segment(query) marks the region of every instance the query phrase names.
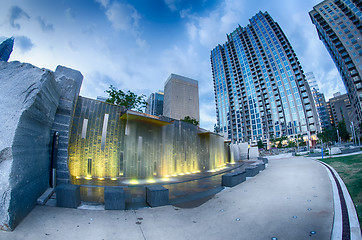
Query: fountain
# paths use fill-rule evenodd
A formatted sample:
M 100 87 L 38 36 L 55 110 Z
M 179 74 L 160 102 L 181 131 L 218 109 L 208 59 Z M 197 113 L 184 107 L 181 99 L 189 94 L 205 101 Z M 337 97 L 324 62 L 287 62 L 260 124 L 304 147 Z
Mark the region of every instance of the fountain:
M 69 169 L 72 184 L 109 185 L 119 185 L 136 184 L 144 181 L 151 183 L 161 179 L 166 180 L 173 177 L 206 172 L 215 172 L 224 167 L 229 161 L 223 138 L 216 134 L 205 131 L 191 124 L 176 120 L 163 118 L 128 110 L 124 111 L 121 107 L 80 96 L 75 110 L 69 144 Z

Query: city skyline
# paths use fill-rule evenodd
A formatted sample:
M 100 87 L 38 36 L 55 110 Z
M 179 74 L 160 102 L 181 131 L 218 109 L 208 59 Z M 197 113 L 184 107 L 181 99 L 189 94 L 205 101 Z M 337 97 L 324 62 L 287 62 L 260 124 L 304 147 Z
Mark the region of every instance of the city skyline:
M 320 41 L 307 13 L 321 1 L 289 1 L 285 0 L 271 1 L 264 0 L 252 3 L 248 1 L 178 1 L 166 0 L 152 1 L 152 5 L 145 1 L 110 1 L 106 0 L 73 2 L 69 1 L 58 2 L 17 0 L 3 2 L 0 11 L 0 42 L 11 36 L 15 37 L 14 50 L 9 61 L 18 60 L 54 70 L 58 64 L 81 71 L 85 77 L 81 92 L 82 96 L 94 98 L 100 95 L 107 95 L 103 92 L 112 84 L 123 90 L 130 90 L 138 94 L 148 95 L 163 86 L 164 79 L 173 72 L 198 80 L 200 92 L 200 126 L 212 130 L 216 120 L 211 67 L 209 59 L 210 52 L 218 43 L 226 42 L 226 33 L 233 31 L 238 25 L 245 26 L 250 18 L 258 12 L 268 11 L 279 24 L 291 43 L 305 72 L 314 71 L 319 87 L 328 100 L 335 91 L 346 92 L 338 72 L 326 49 Z

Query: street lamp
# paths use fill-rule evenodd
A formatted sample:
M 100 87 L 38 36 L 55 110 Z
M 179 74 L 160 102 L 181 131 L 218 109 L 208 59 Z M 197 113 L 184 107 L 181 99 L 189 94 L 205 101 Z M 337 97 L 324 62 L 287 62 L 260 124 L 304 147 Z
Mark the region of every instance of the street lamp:
M 340 145 L 339 141 L 340 143 L 339 130 L 337 128 L 337 147 L 339 142 L 339 146 Z
M 250 148 L 251 140 L 249 140 L 248 143 L 248 153 L 247 158 L 249 161 Z

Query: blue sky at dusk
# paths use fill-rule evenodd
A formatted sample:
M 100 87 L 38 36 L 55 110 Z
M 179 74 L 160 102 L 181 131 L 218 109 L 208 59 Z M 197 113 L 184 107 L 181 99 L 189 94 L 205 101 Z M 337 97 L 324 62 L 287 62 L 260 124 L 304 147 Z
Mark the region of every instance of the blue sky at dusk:
M 81 71 L 84 77 L 81 95 L 86 97 L 95 98 L 100 95 L 107 96 L 104 92 L 111 84 L 122 90 L 130 90 L 138 94 L 148 95 L 153 92 L 163 90 L 164 82 L 171 73 L 182 75 L 199 81 L 201 127 L 212 130 L 216 120 L 213 85 L 210 58 L 210 52 L 216 45 L 225 43 L 227 35 L 239 26 L 246 26 L 250 18 L 260 11 L 267 11 L 281 27 L 291 43 L 302 65 L 304 72 L 314 72 L 321 91 L 329 98 L 337 91 L 346 92 L 337 70 L 325 47 L 318 38 L 314 25 L 310 21 L 308 13 L 320 0 L 193 0 L 76 0 L 6 0 L 1 2 L 0 17 L 0 41 L 12 36 L 15 36 L 15 46 L 9 61 L 27 62 L 41 68 L 47 68 L 54 71 L 58 64 Z

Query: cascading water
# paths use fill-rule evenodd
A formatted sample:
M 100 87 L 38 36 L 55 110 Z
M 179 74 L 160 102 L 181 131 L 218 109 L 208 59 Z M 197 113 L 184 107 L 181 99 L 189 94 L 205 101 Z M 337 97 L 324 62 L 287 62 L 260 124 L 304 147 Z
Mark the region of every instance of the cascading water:
M 122 108 L 106 103 L 90 99 L 79 97 L 74 116 L 69 144 L 69 160 L 68 164 L 72 182 L 77 179 L 92 180 L 96 179 L 103 180 L 103 185 L 115 185 L 128 181 L 132 184 L 141 179 L 149 180 L 166 178 L 216 170 L 222 168 L 229 161 L 223 138 L 215 133 L 203 132 L 198 128 L 188 123 L 180 121 L 164 121 L 157 117 L 132 111 L 128 111 L 121 116 Z

